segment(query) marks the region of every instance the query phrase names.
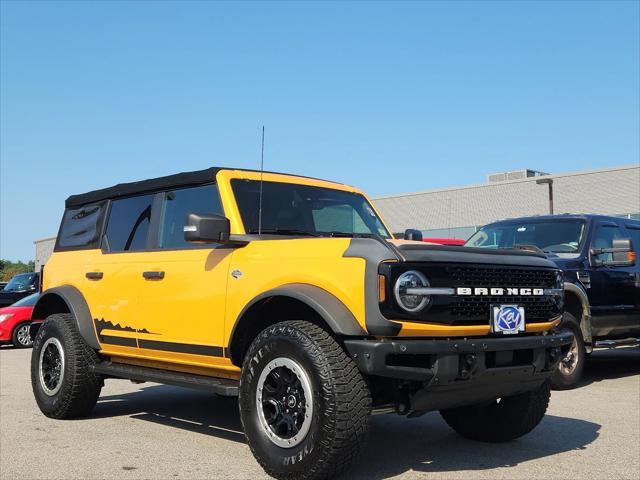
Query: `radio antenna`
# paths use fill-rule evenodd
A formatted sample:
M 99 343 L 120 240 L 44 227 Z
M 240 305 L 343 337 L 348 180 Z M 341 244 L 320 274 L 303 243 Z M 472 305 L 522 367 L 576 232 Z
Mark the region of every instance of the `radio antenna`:
M 260 177 L 259 205 L 258 231 L 258 235 L 261 235 L 262 225 L 262 211 L 263 189 L 263 184 L 264 162 L 264 143 L 265 129 L 263 124 L 262 129 L 261 154 Z

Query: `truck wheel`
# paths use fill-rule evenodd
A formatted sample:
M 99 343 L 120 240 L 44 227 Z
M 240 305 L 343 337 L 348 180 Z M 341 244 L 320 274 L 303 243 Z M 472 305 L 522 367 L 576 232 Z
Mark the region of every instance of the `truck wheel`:
M 574 334 L 574 338 L 567 353 L 560 362 L 557 369 L 551 377 L 551 385 L 554 390 L 567 390 L 576 387 L 582 377 L 586 355 L 584 342 L 581 329 L 575 317 L 569 313 L 565 312 L 562 322 L 559 327 L 562 330 L 569 330 Z
M 536 427 L 544 416 L 550 399 L 550 384 L 546 380 L 541 386 L 529 392 L 495 400 L 488 404 L 475 405 L 445 410 L 440 412 L 446 423 L 458 433 L 467 438 L 485 442 L 504 442 L 518 438 L 528 433 Z
M 292 479 L 310 480 L 330 478 L 339 474 L 347 468 L 362 448 L 367 436 L 371 401 L 370 391 L 356 365 L 331 335 L 316 325 L 303 321 L 286 321 L 269 327 L 261 332 L 252 343 L 244 359 L 239 390 L 240 415 L 247 441 L 255 457 L 268 474 L 278 479 Z
M 47 417 L 59 419 L 75 418 L 88 414 L 94 407 L 99 395 L 103 382 L 101 377 L 90 372 L 90 367 L 99 361 L 96 352 L 86 344 L 75 327 L 75 323 L 71 314 L 56 314 L 48 317 L 39 330 L 34 343 L 31 361 L 31 378 L 32 388 L 39 408 Z
M 14 329 L 12 336 L 12 344 L 17 348 L 27 348 L 32 346 L 33 342 L 30 336 L 30 322 L 24 322 L 17 325 Z

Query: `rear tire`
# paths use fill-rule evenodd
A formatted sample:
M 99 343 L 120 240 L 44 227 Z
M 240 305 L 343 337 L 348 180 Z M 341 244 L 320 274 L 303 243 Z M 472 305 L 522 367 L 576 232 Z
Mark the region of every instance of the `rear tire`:
M 30 336 L 29 332 L 30 328 L 30 322 L 24 322 L 17 325 L 14 329 L 12 335 L 12 343 L 14 347 L 19 348 L 29 348 L 33 346 L 33 341 Z
M 559 327 L 560 330 L 570 330 L 574 335 L 574 339 L 568 352 L 560 362 L 556 370 L 551 378 L 551 385 L 554 390 L 566 390 L 574 388 L 578 385 L 582 377 L 586 356 L 584 341 L 581 329 L 578 322 L 572 314 L 565 312 L 561 323 Z
M 371 398 L 369 389 L 356 365 L 331 335 L 316 325 L 303 321 L 287 321 L 268 327 L 253 341 L 244 359 L 239 394 L 240 414 L 246 438 L 254 456 L 268 474 L 280 480 L 315 480 L 335 477 L 346 470 L 362 449 L 368 433 L 368 420 L 371 408 Z
M 97 354 L 81 337 L 70 314 L 56 314 L 48 317 L 39 330 L 35 340 L 31 361 L 31 379 L 33 392 L 40 410 L 49 418 L 64 419 L 80 417 L 89 414 L 97 402 L 103 383 L 102 378 L 91 371 L 91 366 L 98 362 Z
M 496 443 L 509 441 L 520 437 L 528 433 L 538 425 L 544 416 L 547 409 L 550 397 L 550 389 L 549 382 L 545 381 L 541 386 L 529 392 L 513 396 L 501 398 L 499 402 L 495 400 L 488 404 L 475 405 L 445 410 L 440 412 L 447 424 L 462 436 L 473 440 Z

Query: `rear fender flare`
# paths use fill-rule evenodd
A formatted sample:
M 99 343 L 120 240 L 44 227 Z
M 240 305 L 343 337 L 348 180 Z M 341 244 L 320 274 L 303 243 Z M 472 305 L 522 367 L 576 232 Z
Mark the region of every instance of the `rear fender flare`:
M 87 302 L 81 292 L 75 287 L 68 285 L 52 288 L 43 292 L 34 307 L 32 318 L 45 320 L 49 315 L 57 313 L 62 313 L 69 312 L 73 317 L 77 328 L 80 334 L 90 347 L 99 350 L 100 348 L 93 321 Z

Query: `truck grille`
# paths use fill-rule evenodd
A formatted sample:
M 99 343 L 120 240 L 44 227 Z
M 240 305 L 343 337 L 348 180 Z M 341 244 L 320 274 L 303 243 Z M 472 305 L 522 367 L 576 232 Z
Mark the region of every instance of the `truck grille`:
M 470 321 L 479 322 L 488 322 L 491 314 L 491 306 L 498 306 L 502 304 L 513 304 L 525 307 L 525 317 L 526 321 L 547 321 L 560 314 L 560 307 L 554 298 L 549 296 L 541 297 L 524 296 L 500 297 L 486 296 L 488 297 L 479 297 L 458 299 L 450 304 L 450 312 L 455 324 L 459 322 L 466 323 Z
M 467 266 L 448 266 L 446 269 L 451 279 L 453 285 L 460 287 L 532 287 L 553 288 L 556 284 L 556 272 L 548 269 L 544 270 L 501 267 Z

